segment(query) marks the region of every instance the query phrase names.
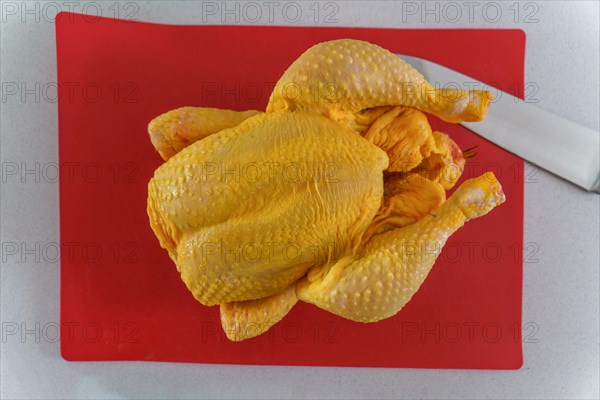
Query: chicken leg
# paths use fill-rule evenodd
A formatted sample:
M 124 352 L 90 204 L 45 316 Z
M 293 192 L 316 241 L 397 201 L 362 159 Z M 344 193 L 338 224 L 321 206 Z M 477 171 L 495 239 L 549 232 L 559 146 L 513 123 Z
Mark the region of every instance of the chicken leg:
M 496 206 L 504 202 L 505 198 L 500 186 L 493 174 L 488 172 L 480 177 L 466 181 L 457 190 L 433 215 L 427 216 L 417 222 L 406 227 L 392 230 L 373 237 L 366 245 L 362 254 L 342 258 L 325 273 L 312 280 L 310 274 L 298 283 L 296 293 L 300 300 L 314 304 L 323 309 L 351 320 L 362 322 L 374 322 L 394 315 L 406 304 L 417 291 L 435 262 L 449 236 L 471 219 L 484 215 Z
M 417 70 L 392 53 L 376 45 L 358 40 L 342 39 L 317 44 L 306 51 L 287 69 L 276 85 L 267 107 L 267 112 L 300 109 L 320 113 L 347 126 L 353 127 L 356 113 L 362 110 L 379 106 L 401 105 L 411 107 L 435 115 L 448 122 L 481 121 L 484 117 L 492 97 L 490 91 L 464 91 L 452 88 L 437 89 L 430 85 Z

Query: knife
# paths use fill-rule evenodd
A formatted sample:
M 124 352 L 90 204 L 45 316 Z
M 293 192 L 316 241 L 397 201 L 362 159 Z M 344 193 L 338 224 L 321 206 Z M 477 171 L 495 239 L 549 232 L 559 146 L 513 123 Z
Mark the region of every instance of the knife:
M 461 124 L 479 135 L 516 155 L 589 191 L 600 192 L 600 133 L 541 109 L 495 87 L 496 94 L 485 119 L 480 122 L 462 122 Z M 463 87 L 467 84 L 478 89 L 492 87 L 483 82 L 436 63 L 415 57 L 396 54 L 419 71 L 431 85 L 441 87 L 450 84 L 454 87 L 458 84 Z

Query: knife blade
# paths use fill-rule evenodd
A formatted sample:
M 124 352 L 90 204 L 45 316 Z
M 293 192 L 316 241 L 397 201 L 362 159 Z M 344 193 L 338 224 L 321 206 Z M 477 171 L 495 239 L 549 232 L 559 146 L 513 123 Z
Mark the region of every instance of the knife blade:
M 396 54 L 419 71 L 430 84 L 439 87 L 454 87 L 458 86 L 479 89 L 493 88 L 494 96 L 485 119 L 480 122 L 466 122 L 460 123 L 477 134 L 520 157 L 589 191 L 600 192 L 600 133 L 542 109 L 517 97 L 486 84 L 476 79 L 431 61 L 401 54 Z

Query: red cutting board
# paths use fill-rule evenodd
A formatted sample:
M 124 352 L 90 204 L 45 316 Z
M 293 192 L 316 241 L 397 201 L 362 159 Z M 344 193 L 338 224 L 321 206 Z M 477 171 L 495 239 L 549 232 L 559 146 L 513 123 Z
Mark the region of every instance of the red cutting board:
M 483 218 L 470 222 L 451 238 L 435 267 L 411 302 L 395 316 L 379 323 L 364 324 L 348 321 L 304 303 L 297 305 L 279 324 L 258 338 L 240 343 L 229 342 L 221 331 L 218 307 L 208 308 L 195 301 L 180 279 L 175 267 L 151 231 L 146 212 L 147 183 L 162 161 L 152 147 L 145 128 L 152 118 L 173 108 L 188 105 L 243 109 L 264 109 L 272 87 L 288 65 L 312 44 L 341 37 L 368 40 L 392 51 L 431 59 L 517 94 L 522 95 L 525 36 L 520 30 L 421 30 L 239 26 L 175 26 L 131 22 L 61 13 L 56 24 L 59 88 L 59 120 L 61 267 L 61 352 L 66 360 L 136 360 L 247 364 L 490 369 L 516 369 L 522 365 L 521 324 L 523 193 L 523 161 L 459 126 L 432 119 L 433 126 L 450 134 L 463 149 L 478 145 L 476 158 L 469 160 L 465 179 L 491 169 L 501 179 L 508 201 Z

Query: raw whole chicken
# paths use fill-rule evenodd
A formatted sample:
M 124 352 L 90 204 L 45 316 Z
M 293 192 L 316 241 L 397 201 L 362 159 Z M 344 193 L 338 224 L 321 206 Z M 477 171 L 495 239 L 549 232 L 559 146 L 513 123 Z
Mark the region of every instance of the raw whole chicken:
M 424 111 L 450 122 L 483 120 L 492 97 L 488 91 L 435 90 L 415 69 L 385 49 L 363 41 L 346 39 L 320 43 L 309 49 L 290 66 L 277 83 L 264 113 L 253 110 L 240 112 L 210 108 L 182 107 L 157 117 L 148 125 L 151 142 L 165 161 L 149 181 L 147 209 L 151 226 L 162 247 L 166 249 L 191 293 L 202 305 L 220 305 L 221 322 L 228 338 L 236 342 L 259 335 L 281 320 L 300 299 L 355 322 L 374 322 L 393 316 L 413 297 L 428 274 L 448 237 L 466 222 L 483 215 L 505 200 L 500 184 L 491 172 L 464 182 L 447 200 L 445 192 L 457 182 L 471 151 L 463 152 L 446 134 L 431 130 Z

